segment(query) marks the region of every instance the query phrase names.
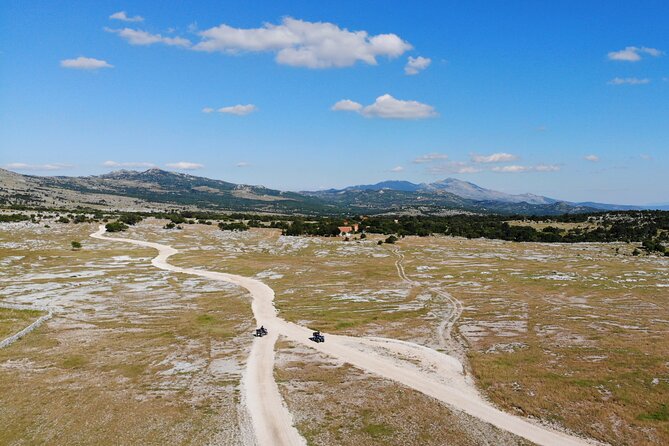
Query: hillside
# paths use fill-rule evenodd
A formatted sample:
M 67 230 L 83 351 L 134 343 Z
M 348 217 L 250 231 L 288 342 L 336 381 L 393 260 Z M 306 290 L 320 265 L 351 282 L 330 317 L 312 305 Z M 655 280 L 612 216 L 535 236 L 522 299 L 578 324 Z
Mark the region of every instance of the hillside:
M 67 208 L 80 207 L 129 210 L 161 210 L 175 208 L 196 210 L 257 212 L 314 215 L 351 214 L 380 214 L 387 213 L 421 215 L 436 215 L 462 212 L 549 215 L 594 211 L 594 207 L 559 201 L 530 194 L 513 195 L 482 188 L 474 184 L 452 179 L 429 184 L 416 184 L 406 181 L 393 181 L 364 186 L 356 186 L 344 189 L 301 193 L 280 191 L 261 186 L 243 185 L 180 173 L 170 172 L 154 168 L 142 172 L 123 170 L 97 176 L 74 177 L 56 176 L 52 177 L 23 175 L 0 169 L 0 204 Z

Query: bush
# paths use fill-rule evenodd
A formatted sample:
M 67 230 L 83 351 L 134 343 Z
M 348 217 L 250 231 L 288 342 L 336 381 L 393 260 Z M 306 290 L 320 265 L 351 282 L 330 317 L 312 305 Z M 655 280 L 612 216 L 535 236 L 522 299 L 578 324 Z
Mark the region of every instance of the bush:
M 230 223 L 222 223 L 222 222 L 218 224 L 219 229 L 223 230 L 238 231 L 244 231 L 248 230 L 248 226 L 245 224 L 241 222 L 235 223 L 236 222 Z
M 124 231 L 128 229 L 128 226 L 123 223 L 119 221 L 115 221 L 115 222 L 108 223 L 105 227 L 107 232 L 119 232 Z
M 390 235 L 387 239 L 386 237 L 385 243 L 389 244 L 393 244 L 399 239 L 396 236 L 392 235 Z
M 165 225 L 164 225 L 163 229 L 173 229 L 177 226 L 174 223 L 170 222 Z
M 136 214 L 124 214 L 120 216 L 118 220 L 122 223 L 128 225 L 134 225 L 142 221 L 142 217 Z
M 82 248 L 82 244 L 78 241 L 71 241 L 71 246 L 73 250 L 77 250 Z
M 16 214 L 4 215 L 0 215 L 0 222 L 16 222 L 29 220 L 32 219 L 28 216 L 23 214 L 18 213 Z
M 64 224 L 70 223 L 70 219 L 69 219 L 66 217 L 62 216 L 56 221 L 60 223 L 66 223 Z

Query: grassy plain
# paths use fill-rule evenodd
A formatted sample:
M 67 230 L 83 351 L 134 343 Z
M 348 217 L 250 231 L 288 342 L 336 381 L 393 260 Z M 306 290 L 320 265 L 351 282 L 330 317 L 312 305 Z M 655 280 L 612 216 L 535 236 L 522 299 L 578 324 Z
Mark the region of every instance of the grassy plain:
M 97 228 L 91 225 L 53 225 L 50 229 L 27 224 L 0 227 L 0 251 L 5 273 L 0 280 L 0 301 L 48 306 L 56 312 L 53 319 L 23 339 L 0 351 L 0 444 L 204 444 L 217 441 L 226 444 L 239 444 L 241 439 L 238 409 L 240 375 L 246 356 L 248 333 L 253 325 L 246 296 L 237 289 L 184 276 L 163 273 L 147 264 L 155 251 L 94 240 L 86 237 Z M 71 251 L 70 240 L 81 240 L 84 246 L 80 251 Z
M 656 445 L 669 443 L 669 361 L 669 259 L 650 256 L 631 257 L 632 244 L 538 244 L 437 237 L 401 239 L 395 246 L 377 245 L 378 237 L 345 242 L 338 238 L 283 237 L 271 228 L 232 234 L 206 225 L 185 225 L 183 231 L 162 229 L 163 222 L 148 219 L 122 236 L 170 244 L 181 251 L 169 261 L 177 265 L 259 277 L 276 291 L 276 305 L 283 318 L 331 333 L 393 337 L 443 349 L 436 329 L 451 307 L 430 289 L 444 288 L 465 305 L 455 333 L 466 347 L 468 369 L 484 394 L 503 409 L 537 418 L 616 445 Z M 25 223 L 0 227 L 0 251 L 7 274 L 0 278 L 0 300 L 54 307 L 58 311 L 54 319 L 18 343 L 0 351 L 0 425 L 12 426 L 0 433 L 0 443 L 22 444 L 58 441 L 89 445 L 94 437 L 105 443 L 199 444 L 219 440 L 235 445 L 246 423 L 237 406 L 239 378 L 250 343 L 248 334 L 254 324 L 246 295 L 236 288 L 157 270 L 149 265 L 153 250 L 89 239 L 93 225 L 54 225 L 50 230 Z M 403 437 L 417 444 L 482 440 L 481 431 L 498 440 L 494 444 L 520 444 L 517 438 L 506 436 L 414 392 L 282 342 L 275 376 L 303 435 L 314 444 L 400 444 Z M 421 285 L 413 286 L 397 277 L 395 247 L 404 252 L 406 274 Z M 70 250 L 70 240 L 81 240 L 85 247 L 79 251 Z

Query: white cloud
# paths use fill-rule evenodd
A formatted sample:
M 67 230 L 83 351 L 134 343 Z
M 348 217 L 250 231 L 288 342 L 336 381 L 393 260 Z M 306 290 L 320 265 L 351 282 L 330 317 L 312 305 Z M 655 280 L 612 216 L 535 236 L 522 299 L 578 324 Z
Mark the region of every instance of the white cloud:
M 171 163 L 166 164 L 167 167 L 180 170 L 195 170 L 200 169 L 204 167 L 204 165 L 197 163 L 182 161 L 181 162 Z
M 202 110 L 203 113 L 211 113 L 215 111 L 215 109 L 211 107 L 204 107 Z
M 109 16 L 109 19 L 114 20 L 118 20 L 126 22 L 140 22 L 144 21 L 144 18 L 138 15 L 133 17 L 129 17 L 125 11 L 119 11 Z
M 436 116 L 435 107 L 415 101 L 398 100 L 387 93 L 377 98 L 374 103 L 365 107 L 362 111 L 363 115 L 369 117 L 377 117 L 389 119 L 421 119 Z
M 432 106 L 415 101 L 411 101 L 399 100 L 388 94 L 377 97 L 373 104 L 363 107 L 354 101 L 344 100 L 338 102 L 330 109 L 334 110 L 353 111 L 361 114 L 366 117 L 376 117 L 388 119 L 420 119 L 432 117 L 438 115 Z
M 472 166 L 467 163 L 458 161 L 449 162 L 431 166 L 427 169 L 429 173 L 438 175 L 445 174 L 464 174 L 477 173 L 483 171 L 479 167 Z
M 247 167 L 251 166 L 251 164 L 245 161 L 242 161 L 238 163 L 237 162 L 236 167 L 241 168 Z
M 636 62 L 641 60 L 643 55 L 648 55 L 653 57 L 657 57 L 662 56 L 663 52 L 654 48 L 629 46 L 624 49 L 619 51 L 609 52 L 608 55 L 609 60 L 632 62 Z
M 397 166 L 390 169 L 390 172 L 397 173 L 403 172 L 406 169 L 402 166 Z
M 344 99 L 339 101 L 332 106 L 330 110 L 337 111 L 356 111 L 356 112 L 360 111 L 363 107 L 361 104 L 354 101 L 348 99 Z
M 584 156 L 584 159 L 588 161 L 594 162 L 598 162 L 600 159 L 597 155 L 591 154 L 590 155 Z
M 248 104 L 244 105 L 238 104 L 239 105 L 229 106 L 223 107 L 216 110 L 221 113 L 231 114 L 241 116 L 247 115 L 257 110 L 256 106 L 252 104 Z
M 262 27 L 249 29 L 237 28 L 224 24 L 199 32 L 203 40 L 192 48 L 199 51 L 231 53 L 248 52 L 276 52 L 276 62 L 281 64 L 311 68 L 347 67 L 359 61 L 372 65 L 377 65 L 377 57 L 382 56 L 390 58 L 398 57 L 413 47 L 395 34 L 382 34 L 371 36 L 365 31 L 350 31 L 332 23 L 322 22 L 312 22 L 286 17 L 278 24 L 265 23 Z
M 646 78 L 635 78 L 637 77 L 624 78 L 616 77 L 608 82 L 609 85 L 641 85 L 651 83 L 650 79 Z
M 51 171 L 68 169 L 73 167 L 71 164 L 59 163 L 35 164 L 19 163 L 11 163 L 4 165 L 4 168 L 11 170 L 34 171 Z
M 105 31 L 117 34 L 132 45 L 138 45 L 142 46 L 147 45 L 151 45 L 157 43 L 162 43 L 169 46 L 177 46 L 187 48 L 191 46 L 192 44 L 190 40 L 180 37 L 165 37 L 159 34 L 153 34 L 146 31 L 131 29 L 132 28 L 115 29 L 105 28 Z
M 534 166 L 531 170 L 539 172 L 553 172 L 560 171 L 560 166 L 558 165 L 553 165 L 539 164 L 541 165 Z
M 560 166 L 556 165 L 551 165 L 541 164 L 534 166 L 511 165 L 505 166 L 496 166 L 491 169 L 493 172 L 506 173 L 538 172 L 554 172 L 560 170 Z
M 416 57 L 416 58 L 409 56 L 407 63 L 404 68 L 405 74 L 410 75 L 415 75 L 429 67 L 432 62 L 430 58 L 426 58 L 421 56 Z
M 109 64 L 107 61 L 98 59 L 80 56 L 74 59 L 65 59 L 60 61 L 60 66 L 64 68 L 73 69 L 91 70 L 95 70 L 103 68 L 113 68 L 113 65 Z
M 421 164 L 430 163 L 436 161 L 444 160 L 448 159 L 448 155 L 444 154 L 436 153 L 432 153 L 424 155 L 415 158 L 412 162 L 416 164 Z
M 502 152 L 498 153 L 494 153 L 490 155 L 471 155 L 472 162 L 477 163 L 496 163 L 513 161 L 519 158 L 515 155 L 511 154 Z
M 491 169 L 492 171 L 497 172 L 506 172 L 510 173 L 525 172 L 531 170 L 531 167 L 518 165 L 509 165 L 507 166 L 496 166 Z
M 116 167 L 131 167 L 129 168 L 138 167 L 146 167 L 148 168 L 155 167 L 155 164 L 146 162 L 118 162 L 109 160 L 104 162 L 102 166 L 115 168 Z

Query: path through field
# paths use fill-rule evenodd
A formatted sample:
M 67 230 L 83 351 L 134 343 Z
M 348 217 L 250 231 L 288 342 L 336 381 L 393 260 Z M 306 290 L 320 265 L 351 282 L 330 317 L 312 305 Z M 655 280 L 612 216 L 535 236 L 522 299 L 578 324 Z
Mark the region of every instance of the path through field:
M 461 363 L 455 358 L 426 347 L 409 342 L 382 338 L 359 338 L 326 334 L 326 342 L 317 344 L 309 340 L 311 330 L 279 318 L 273 303 L 274 291 L 259 280 L 231 274 L 195 269 L 177 267 L 168 263 L 167 259 L 178 251 L 169 246 L 145 241 L 103 236 L 105 227 L 101 225 L 99 230 L 90 236 L 103 240 L 122 242 L 158 249 L 158 254 L 152 261 L 153 266 L 165 270 L 233 283 L 248 290 L 252 298 L 252 310 L 258 325 L 264 325 L 269 331 L 269 335 L 262 338 L 255 338 L 242 381 L 243 399 L 252 421 L 257 445 L 302 445 L 307 444 L 292 423 L 292 416 L 283 402 L 273 375 L 274 359 L 274 345 L 280 334 L 291 341 L 305 345 L 350 364 L 360 369 L 397 382 L 430 396 L 446 404 L 453 409 L 462 411 L 491 424 L 541 445 L 586 445 L 595 443 L 542 426 L 523 418 L 502 412 L 480 397 L 475 389 L 465 381 Z

